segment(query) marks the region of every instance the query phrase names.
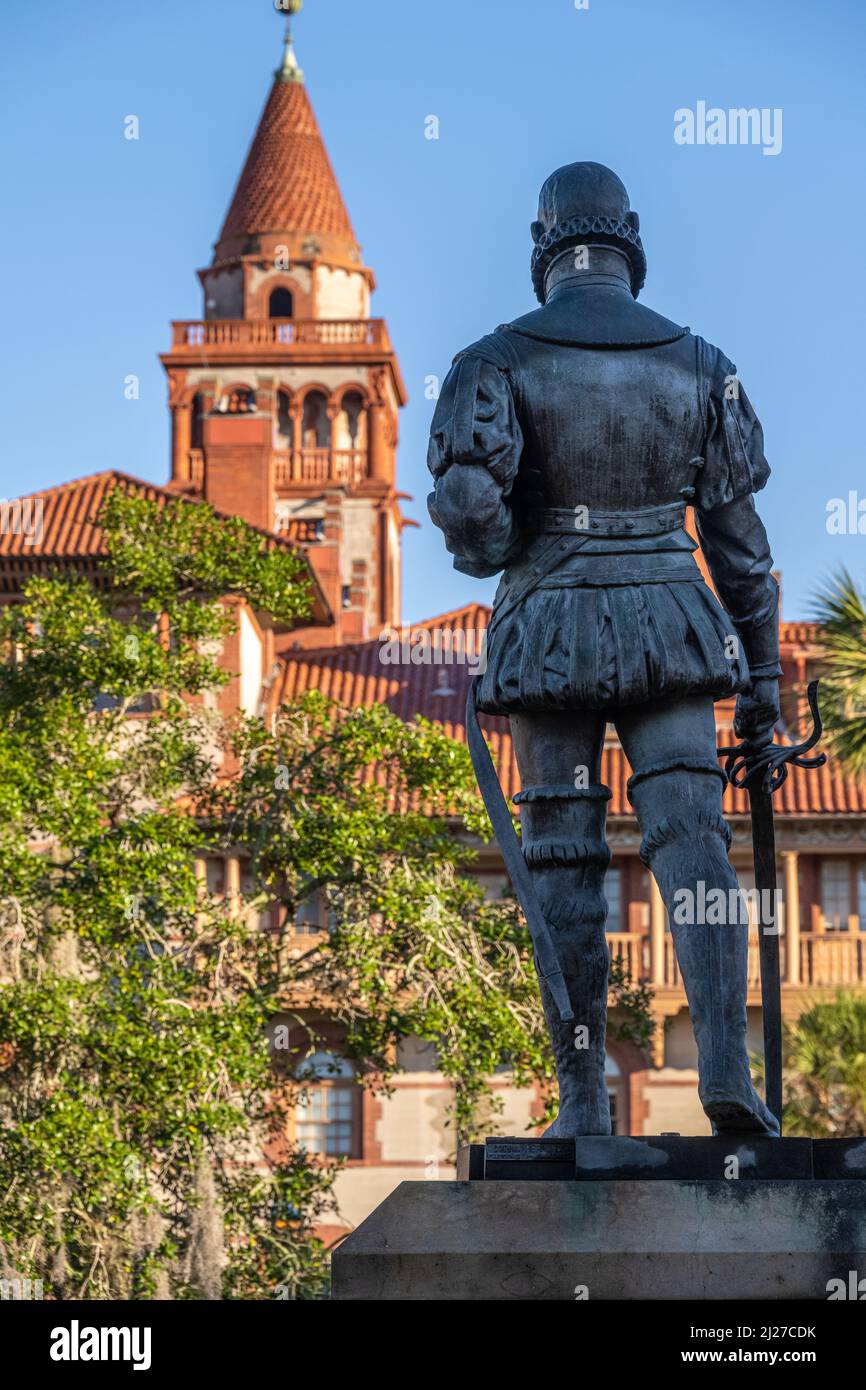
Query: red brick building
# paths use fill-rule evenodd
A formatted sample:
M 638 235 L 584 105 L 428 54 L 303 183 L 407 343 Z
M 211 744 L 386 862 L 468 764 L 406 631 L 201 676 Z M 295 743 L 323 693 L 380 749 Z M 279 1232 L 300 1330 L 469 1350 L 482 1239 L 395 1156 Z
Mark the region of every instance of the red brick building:
M 300 72 L 289 46 L 274 81 L 209 265 L 198 273 L 204 301 L 200 320 L 173 323 L 171 347 L 163 355 L 172 425 L 170 476 L 165 488 L 139 483 L 155 499 L 179 494 L 244 518 L 274 539 L 303 551 L 315 585 L 309 622 L 290 631 L 266 627 L 242 604 L 238 636 L 225 658 L 238 675 L 221 698 L 227 708 L 262 709 L 314 687 L 349 704 L 382 701 L 408 720 L 421 712 L 461 740 L 466 692 L 490 612 L 473 603 L 405 630 L 407 660 L 384 660 L 386 638 L 400 628 L 401 495 L 397 489 L 398 413 L 407 396 L 384 320 L 369 316 L 375 277 L 363 259 Z M 784 1011 L 789 1016 L 839 985 L 866 986 L 866 788 L 828 767 L 813 775 L 794 770 L 777 799 L 779 872 L 787 909 L 782 947 Z M 607 880 L 610 950 L 627 959 L 633 976 L 652 983 L 657 1028 L 650 1056 L 628 1046 L 610 1046 L 610 1084 L 620 1133 L 706 1132 L 696 1096 L 695 1054 L 685 1001 L 659 895 L 638 858 L 639 834 L 624 794 L 629 769 L 613 735 L 604 753 L 603 778 L 613 790 L 608 827 L 614 858 Z M 404 1071 L 387 1101 L 362 1097 L 349 1072 L 324 1079 L 310 1106 L 298 1113 L 296 1134 L 311 1146 L 349 1159 L 338 1189 L 346 1219 L 355 1223 L 403 1177 L 449 1175 L 450 1132 L 443 1127 L 449 1094 L 431 1052 L 408 1043 L 403 1050 Z M 5 601 L 13 601 L 27 577 L 54 562 L 95 569 L 100 553 L 99 508 L 122 475 L 104 472 L 33 496 L 41 517 L 37 536 L 6 525 L 0 538 L 0 584 Z M 811 623 L 781 623 L 785 719 L 795 727 L 805 682 L 820 660 L 820 633 Z M 733 857 L 746 888 L 751 880 L 749 824 L 744 794 L 728 790 L 726 807 L 734 832 Z M 506 794 L 518 786 L 506 721 L 485 720 Z M 534 1099 L 500 1078 L 507 1131 L 524 1132 Z M 225 863 L 201 864 L 213 888 L 228 893 L 243 883 L 244 865 L 231 855 Z M 757 942 L 751 952 L 749 1001 L 755 1047 L 761 1046 Z M 494 893 L 505 879 L 495 848 L 482 847 L 477 870 Z M 322 929 L 315 903 L 294 928 L 300 935 Z M 718 705 L 719 742 L 730 741 L 731 704 Z M 464 660 L 448 659 L 448 634 L 458 634 Z

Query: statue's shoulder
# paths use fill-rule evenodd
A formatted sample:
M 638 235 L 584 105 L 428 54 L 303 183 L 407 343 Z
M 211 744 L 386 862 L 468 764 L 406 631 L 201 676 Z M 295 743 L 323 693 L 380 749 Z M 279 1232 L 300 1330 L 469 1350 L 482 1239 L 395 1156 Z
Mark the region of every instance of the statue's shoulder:
M 712 376 L 724 376 L 736 373 L 736 366 L 724 351 L 709 341 L 698 335 L 694 335 L 700 353 L 707 373 Z
M 699 335 L 689 334 L 690 340 L 695 344 L 699 380 L 701 389 L 705 397 L 712 396 L 728 396 L 730 383 L 736 380 L 737 369 L 735 363 L 719 348 Z
M 500 325 L 491 333 L 483 336 L 457 353 L 454 359 L 454 365 L 467 358 L 479 360 L 507 372 L 512 371 L 519 365 L 520 353 L 512 335 L 507 332 L 509 325 Z

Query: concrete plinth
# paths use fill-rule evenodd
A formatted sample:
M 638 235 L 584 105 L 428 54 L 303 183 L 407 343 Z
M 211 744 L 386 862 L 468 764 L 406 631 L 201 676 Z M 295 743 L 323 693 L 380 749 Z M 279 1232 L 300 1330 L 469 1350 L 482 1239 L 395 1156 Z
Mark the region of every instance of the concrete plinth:
M 334 1298 L 345 1300 L 594 1300 L 779 1299 L 826 1300 L 828 1280 L 866 1275 L 866 1183 L 860 1180 L 594 1181 L 403 1182 L 333 1254 Z

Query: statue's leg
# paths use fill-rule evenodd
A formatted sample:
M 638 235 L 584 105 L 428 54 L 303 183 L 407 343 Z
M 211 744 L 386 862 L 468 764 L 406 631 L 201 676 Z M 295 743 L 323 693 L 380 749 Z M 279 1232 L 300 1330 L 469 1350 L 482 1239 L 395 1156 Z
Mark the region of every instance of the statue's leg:
M 652 871 L 668 911 L 675 949 L 687 996 L 699 1057 L 699 1095 L 716 1133 L 745 1131 L 778 1134 L 778 1125 L 754 1089 L 750 1074 L 746 1036 L 748 926 L 736 876 L 728 857 L 730 831 L 722 816 L 724 775 L 718 765 L 712 700 L 707 696 L 622 711 L 615 722 L 633 771 L 628 790 L 642 831 L 641 859 Z
M 546 1134 L 556 1137 L 610 1134 L 610 1112 L 604 1072 L 609 956 L 605 935 L 606 904 L 603 894 L 604 873 L 611 857 L 604 834 L 608 789 L 600 785 L 600 761 L 605 722 L 599 713 L 577 714 L 523 714 L 511 717 L 512 735 L 523 787 L 519 797 L 523 849 L 545 918 L 551 925 L 575 1020 L 564 1024 L 546 986 L 541 986 L 542 1001 L 553 1047 L 559 1086 L 559 1113 Z

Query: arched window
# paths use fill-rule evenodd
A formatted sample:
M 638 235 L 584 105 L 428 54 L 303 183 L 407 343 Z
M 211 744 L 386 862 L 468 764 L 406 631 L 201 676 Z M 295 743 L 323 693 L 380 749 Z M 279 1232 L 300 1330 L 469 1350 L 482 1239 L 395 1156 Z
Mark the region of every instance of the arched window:
M 296 1141 L 303 1150 L 321 1155 L 360 1157 L 360 1091 L 352 1064 L 334 1052 L 314 1051 L 296 1067 L 295 1076 L 305 1087 L 295 1106 L 294 1123 Z
M 364 448 L 364 399 L 358 391 L 348 391 L 343 397 L 336 424 L 336 448 L 342 450 L 360 450 Z
M 281 285 L 270 292 L 268 304 L 268 312 L 269 318 L 293 318 L 293 296 L 291 291 Z
M 289 393 L 283 390 L 277 390 L 277 407 L 275 421 L 275 447 L 281 449 L 290 448 L 292 437 L 292 423 L 290 415 L 290 408 L 291 402 Z
M 312 391 L 304 398 L 302 429 L 302 441 L 304 449 L 330 448 L 330 420 L 327 413 L 327 400 L 323 392 Z
M 250 387 L 236 386 L 225 392 L 221 398 L 219 408 L 222 413 L 235 414 L 252 413 L 256 408 L 256 400 L 255 393 Z

